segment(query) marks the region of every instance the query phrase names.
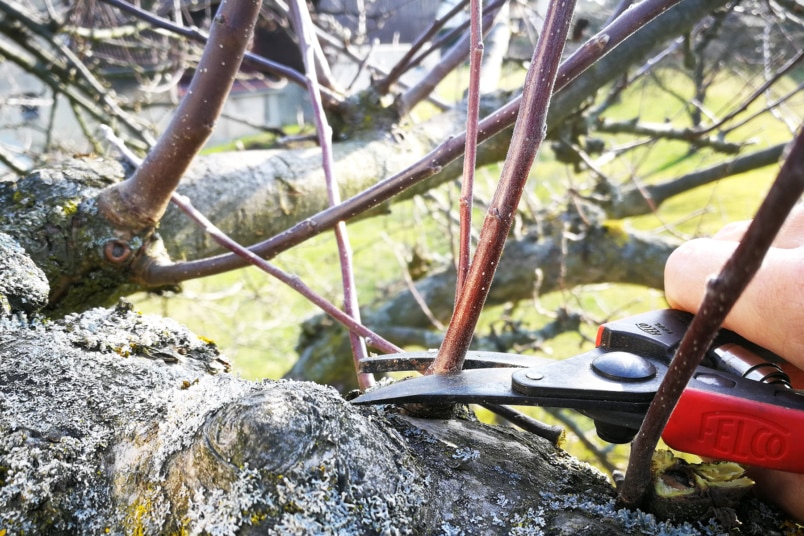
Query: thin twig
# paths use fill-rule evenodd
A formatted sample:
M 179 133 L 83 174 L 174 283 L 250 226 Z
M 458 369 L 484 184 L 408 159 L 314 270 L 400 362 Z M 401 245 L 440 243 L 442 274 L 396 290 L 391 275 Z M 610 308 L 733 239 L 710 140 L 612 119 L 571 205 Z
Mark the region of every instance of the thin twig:
M 699 130 L 700 135 L 717 129 L 738 115 L 747 111 L 750 106 L 754 101 L 767 92 L 770 87 L 783 78 L 791 70 L 799 64 L 804 57 L 804 50 L 801 50 L 780 68 L 767 80 L 742 102 L 738 105 L 733 107 L 733 111 L 725 116 L 715 123 Z
M 207 43 L 209 36 L 197 28 L 181 26 L 122 0 L 100 0 L 147 22 L 154 27 L 164 29 L 191 40 L 203 44 Z M 249 64 L 259 68 L 265 72 L 287 78 L 298 85 L 305 86 L 306 82 L 304 75 L 291 68 L 246 51 L 244 58 Z M 335 96 L 328 92 L 327 96 L 331 98 Z
M 380 351 L 387 353 L 397 353 L 403 350 L 364 326 L 321 296 L 304 283 L 299 277 L 285 272 L 255 255 L 246 248 L 238 244 L 227 236 L 192 206 L 188 198 L 179 194 L 174 194 L 171 201 L 178 206 L 210 235 L 217 243 L 235 253 L 292 288 L 328 315 L 348 329 L 351 333 L 355 333 L 364 338 L 368 344 Z
M 292 0 L 289 4 L 294 21 L 307 76 L 308 93 L 310 97 L 320 145 L 322 152 L 322 163 L 330 206 L 334 206 L 340 203 L 340 196 L 333 172 L 334 164 L 332 153 L 332 129 L 327 121 L 320 93 L 315 63 L 316 59 L 313 41 L 316 40 L 312 21 L 306 4 L 298 0 Z M 345 222 L 341 221 L 334 227 L 339 256 L 344 297 L 344 311 L 359 324 L 360 314 L 352 260 L 352 253 Z M 359 372 L 359 363 L 368 356 L 364 340 L 351 330 L 349 336 L 359 387 L 363 390 L 375 384 L 373 374 Z
M 766 253 L 790 211 L 804 193 L 804 134 L 800 131 L 777 178 L 740 243 L 717 277 L 708 279 L 704 297 L 698 311 L 683 338 L 633 443 L 626 476 L 619 490 L 619 498 L 625 505 L 639 506 L 651 478 L 650 462 L 660 436 L 680 396 L 732 307 L 759 268 Z
M 532 433 L 549 441 L 554 445 L 558 445 L 565 434 L 563 427 L 549 425 L 516 410 L 508 406 L 490 403 L 482 403 L 481 406 L 528 432 Z
M 464 61 L 470 50 L 470 35 L 466 35 L 452 47 L 436 66 L 420 81 L 402 94 L 397 100 L 398 111 L 403 116 L 409 113 L 413 108 L 417 104 L 430 94 L 441 81 L 460 64 Z M 488 31 L 492 27 L 494 19 L 500 11 L 499 7 L 486 9 L 483 17 L 482 24 Z
M 171 200 L 174 204 L 207 232 L 219 244 L 245 260 L 249 264 L 253 265 L 279 280 L 298 292 L 328 315 L 352 332 L 358 333 L 362 337 L 373 347 L 380 351 L 387 353 L 397 353 L 403 350 L 367 328 L 332 304 L 309 287 L 297 276 L 289 274 L 259 257 L 232 239 L 208 220 L 205 216 L 193 207 L 189 199 L 185 196 L 174 193 Z M 101 129 L 110 143 L 115 146 L 130 163 L 135 166 L 141 165 L 143 160 L 131 151 L 120 138 L 116 136 L 111 128 L 106 125 L 101 125 Z
M 57 36 L 52 33 L 52 28 L 48 25 L 37 23 L 37 17 L 18 10 L 17 6 L 4 1 L 0 1 L 0 11 L 4 12 L 8 18 L 16 24 L 24 24 L 26 28 L 52 46 L 58 54 L 58 62 L 55 57 L 48 58 L 36 53 L 39 42 L 27 35 L 25 39 L 25 45 L 30 53 L 37 55 L 50 69 L 58 72 L 63 85 L 68 85 L 89 96 L 89 100 L 101 104 L 105 109 L 105 114 L 112 114 L 122 122 L 132 132 L 148 145 L 152 145 L 155 141 L 150 134 L 144 129 L 145 125 L 141 118 L 122 109 L 108 90 L 72 50 Z M 86 108 L 92 113 L 93 106 Z M 3 34 L 8 36 L 9 32 Z M 66 84 L 67 79 L 70 83 Z
M 410 68 L 410 62 L 413 57 L 444 25 L 449 20 L 458 14 L 466 5 L 469 0 L 460 0 L 451 10 L 442 17 L 434 21 L 423 34 L 420 35 L 409 48 L 400 60 L 396 63 L 385 77 L 377 82 L 374 86 L 378 93 L 383 94 L 387 93 L 391 86 L 401 77 L 404 72 Z
M 416 287 L 408 265 L 400 251 L 387 235 L 383 233 L 383 237 L 394 254 L 402 271 L 403 279 L 408 290 L 415 301 L 423 313 L 435 329 L 439 331 L 444 331 L 446 327 L 434 314 Z
M 555 0 L 549 5 L 544 25 L 525 82 L 520 112 L 512 136 L 509 152 L 503 167 L 500 180 L 484 222 L 478 246 L 461 293 L 457 298 L 453 316 L 436 359 L 427 371 L 431 373 L 449 373 L 461 370 L 483 306 L 487 297 L 523 190 L 535 157 L 546 134 L 546 118 L 560 61 L 575 5 L 575 0 Z
M 780 106 L 793 97 L 801 94 L 801 90 L 804 89 L 804 81 L 789 91 L 784 95 L 766 104 L 765 106 L 739 121 L 730 125 L 726 128 L 721 129 L 720 134 L 724 136 L 758 118 L 769 112 L 773 113 Z
M 460 221 L 459 247 L 457 267 L 456 302 L 468 273 L 470 259 L 473 195 L 476 161 L 480 95 L 479 87 L 480 83 L 481 65 L 484 48 L 482 33 L 481 4 L 480 0 L 470 0 L 470 44 L 472 48 L 470 52 L 470 73 L 467 104 L 466 135 L 466 148 L 464 154 L 462 187 L 459 201 Z

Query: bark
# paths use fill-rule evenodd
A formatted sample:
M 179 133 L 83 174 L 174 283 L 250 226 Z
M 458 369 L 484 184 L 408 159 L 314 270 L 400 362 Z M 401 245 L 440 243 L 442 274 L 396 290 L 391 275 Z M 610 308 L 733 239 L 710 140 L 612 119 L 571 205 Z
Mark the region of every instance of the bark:
M 408 417 L 391 408 L 355 408 L 331 389 L 310 383 L 284 381 L 248 382 L 226 374 L 227 364 L 215 347 L 169 319 L 140 315 L 121 303 L 116 309 L 95 309 L 57 321 L 29 320 L 18 312 L 0 317 L 0 531 L 6 536 L 22 534 L 533 534 L 660 534 L 677 530 L 685 534 L 723 532 L 715 520 L 670 525 L 642 512 L 615 509 L 612 489 L 599 474 L 539 438 L 508 428 L 484 425 L 467 416 L 446 420 L 427 420 Z M 766 534 L 779 528 L 785 519 L 749 499 L 736 512 L 747 534 Z
M 56 166 L 41 169 L 18 181 L 0 183 L 0 232 L 5 232 L 20 244 L 46 276 L 50 287 L 49 301 L 62 314 L 86 309 L 95 305 L 113 303 L 120 296 L 134 292 L 138 288 L 126 268 L 140 255 L 149 255 L 155 258 L 163 257 L 159 241 L 147 241 L 135 236 L 126 236 L 124 242 L 118 231 L 99 215 L 95 199 L 102 189 L 122 179 L 125 171 L 118 163 L 88 157 L 68 161 Z M 123 261 L 119 263 L 111 262 L 109 257 Z

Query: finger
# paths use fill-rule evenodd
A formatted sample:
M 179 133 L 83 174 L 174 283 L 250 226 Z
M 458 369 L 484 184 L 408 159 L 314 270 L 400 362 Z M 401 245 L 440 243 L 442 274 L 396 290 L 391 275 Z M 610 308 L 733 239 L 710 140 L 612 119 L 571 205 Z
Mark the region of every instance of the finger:
M 711 237 L 717 240 L 732 241 L 740 241 L 752 220 L 746 220 L 744 221 L 735 222 L 727 224 Z
M 804 323 L 804 287 L 801 283 L 804 272 L 804 249 L 771 248 L 761 268 L 727 317 L 724 326 L 773 351 L 800 368 L 804 368 L 804 333 L 800 328 Z M 665 292 L 668 302 L 672 307 L 693 312 L 697 311 L 704 294 L 707 279 L 718 273 L 737 245 L 735 242 L 710 239 L 697 239 L 684 244 L 675 251 L 668 260 L 665 270 Z
M 774 241 L 773 246 L 781 248 L 795 248 L 804 245 L 804 206 L 800 204 L 794 207 Z M 740 241 L 751 222 L 751 220 L 744 221 L 734 222 L 726 225 L 713 235 L 713 238 L 719 240 Z
M 794 207 L 776 238 L 774 242 L 774 247 L 789 248 L 799 247 L 804 245 L 804 205 L 799 204 Z
M 804 522 L 804 474 L 796 474 L 758 468 L 751 468 L 748 472 L 748 476 L 756 482 L 755 490 L 762 498 L 781 507 L 786 513 L 799 522 Z

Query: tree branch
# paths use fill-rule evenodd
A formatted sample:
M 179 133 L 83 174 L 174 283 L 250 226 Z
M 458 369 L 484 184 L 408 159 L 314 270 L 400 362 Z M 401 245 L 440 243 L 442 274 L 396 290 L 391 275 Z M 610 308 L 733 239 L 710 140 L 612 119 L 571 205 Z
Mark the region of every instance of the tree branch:
M 729 154 L 737 154 L 745 144 L 741 143 L 733 143 L 724 141 L 718 136 L 706 136 L 699 129 L 691 128 L 679 128 L 669 124 L 657 124 L 639 123 L 637 119 L 626 121 L 617 121 L 602 119 L 598 119 L 594 126 L 597 131 L 615 134 L 624 133 L 649 137 L 658 140 L 664 139 L 669 140 L 676 140 L 688 142 L 693 147 L 706 147 L 718 152 Z
M 460 220 L 459 249 L 457 263 L 457 274 L 456 295 L 460 294 L 461 290 L 469 269 L 471 249 L 472 217 L 474 179 L 476 163 L 480 94 L 480 84 L 481 64 L 484 47 L 482 33 L 481 7 L 480 0 L 470 0 L 470 74 L 467 103 L 466 136 L 466 144 L 463 163 L 463 174 L 460 198 Z
M 593 223 L 589 228 L 579 227 L 572 230 L 583 239 L 573 241 L 563 239 L 562 230 L 547 224 L 539 234 L 534 232 L 507 243 L 486 302 L 487 307 L 532 300 L 535 291 L 542 295 L 583 285 L 606 283 L 627 283 L 657 289 L 663 289 L 663 271 L 666 260 L 678 244 L 645 233 L 629 232 L 615 224 Z M 402 291 L 388 299 L 364 308 L 361 314 L 364 324 L 380 335 L 402 346 L 419 346 L 425 348 L 438 348 L 443 340 L 443 334 L 433 329 L 431 318 L 422 310 L 419 299 L 427 304 L 431 315 L 446 323 L 453 312 L 456 275 L 454 266 L 450 265 L 416 282 L 416 292 Z M 321 318 L 305 322 L 297 349 L 300 357 L 290 374 L 294 378 L 302 378 L 333 385 L 345 390 L 356 387 L 349 346 L 342 329 L 336 326 L 329 328 Z M 559 320 L 540 327 L 493 334 L 478 334 L 471 347 L 499 351 L 510 351 L 518 345 L 529 346 L 535 341 L 531 336 L 550 338 L 556 331 L 576 329 L 571 319 L 568 323 Z
M 318 83 L 314 45 L 315 35 L 312 21 L 306 4 L 298 0 L 291 0 L 290 6 L 308 79 L 308 92 L 312 104 L 322 156 L 322 165 L 326 182 L 329 206 L 340 204 L 340 195 L 334 172 L 334 165 L 332 153 L 332 130 L 327 121 L 322 102 Z M 360 324 L 360 313 L 352 260 L 352 253 L 345 222 L 341 221 L 334 228 L 339 257 L 344 298 L 344 312 L 356 322 Z M 375 384 L 373 374 L 359 372 L 359 362 L 367 357 L 366 343 L 355 331 L 350 330 L 349 335 L 359 388 L 365 389 Z
M 626 477 L 619 489 L 619 498 L 626 505 L 639 506 L 650 481 L 650 465 L 652 456 L 662 432 L 681 394 L 712 343 L 723 321 L 759 268 L 766 253 L 790 211 L 804 193 L 804 133 L 799 132 L 774 184 L 771 188 L 753 220 L 733 254 L 716 277 L 709 279 L 701 305 L 681 342 L 633 443 Z
M 206 45 L 209 36 L 197 28 L 191 27 L 185 27 L 175 24 L 168 20 L 133 5 L 123 0 L 100 0 L 114 6 L 148 23 L 155 28 L 161 28 L 182 36 L 190 40 Z M 304 75 L 291 68 L 268 59 L 246 51 L 242 60 L 264 72 L 283 77 L 300 86 L 304 87 L 306 83 Z M 341 99 L 328 90 L 324 90 L 329 102 L 337 102 Z
M 547 131 L 547 112 L 575 4 L 575 0 L 554 0 L 549 6 L 543 27 L 525 83 L 520 111 L 512 137 L 511 148 L 502 169 L 501 177 L 485 219 L 477 249 L 460 295 L 456 297 L 455 309 L 437 358 L 427 371 L 433 375 L 460 371 L 502 255 L 503 249 L 533 162 Z
M 717 0 L 717 6 L 710 0 L 686 0 L 684 6 L 675 6 L 680 0 L 650 0 L 638 4 L 582 46 L 562 64 L 557 77 L 556 88 L 563 87 L 552 101 L 548 125 L 556 125 L 601 86 L 618 75 L 624 66 L 640 60 L 650 49 L 649 45 L 659 36 L 670 37 L 686 30 L 696 19 L 727 0 Z M 394 175 L 374 184 L 335 207 L 331 207 L 289 226 L 271 238 L 249 248 L 262 257 L 271 257 L 333 227 L 339 221 L 347 221 L 392 199 L 406 199 L 421 190 L 413 187 L 427 180 L 428 188 L 452 179 L 460 173 L 460 168 L 446 166 L 464 152 L 465 132 L 444 141 L 412 164 L 388 165 L 391 169 L 403 169 Z M 159 285 L 174 283 L 196 277 L 215 274 L 242 267 L 242 261 L 234 255 L 223 255 L 217 257 L 162 266 L 152 265 L 141 277 L 150 284 Z M 483 142 L 505 130 L 515 121 L 520 100 L 516 98 L 480 122 L 478 141 Z M 506 136 L 498 136 L 479 147 L 478 165 L 498 160 L 510 143 Z M 351 142 L 337 144 L 342 151 L 344 165 L 351 165 L 347 159 L 355 159 Z M 403 155 L 396 147 L 392 151 L 372 145 L 371 150 L 383 155 L 386 160 Z M 434 132 L 437 140 L 445 126 L 443 120 L 424 125 L 424 132 Z M 586 72 L 576 83 L 569 84 L 596 61 L 598 66 Z M 271 216 L 275 223 L 284 224 L 281 211 Z M 296 166 L 307 157 L 295 153 L 292 157 Z M 236 179 L 249 171 L 242 168 L 233 174 Z M 216 168 L 228 164 L 213 156 Z M 254 155 L 254 163 L 265 160 L 266 156 Z M 238 155 L 240 161 L 253 158 L 249 155 Z M 201 238 L 182 242 L 201 244 Z M 310 186 L 304 186 L 303 191 L 309 192 Z
M 410 47 L 403 56 L 392 68 L 389 73 L 373 85 L 375 89 L 379 94 L 386 94 L 394 83 L 401 77 L 404 72 L 410 68 L 410 62 L 413 57 L 444 25 L 449 20 L 455 16 L 466 7 L 469 0 L 460 0 L 453 8 L 442 17 L 436 20 L 412 43 Z
M 210 135 L 239 70 L 245 49 L 251 39 L 261 3 L 256 0 L 242 1 L 224 0 L 214 18 L 209 40 L 187 92 L 166 130 L 132 177 L 106 190 L 99 196 L 99 206 L 105 217 L 122 228 L 136 230 L 152 228 L 158 223 L 165 211 L 172 195 L 188 167 Z
M 617 219 L 642 215 L 652 212 L 668 199 L 700 186 L 714 182 L 724 178 L 736 175 L 774 164 L 778 162 L 787 143 L 785 143 L 747 154 L 731 160 L 698 170 L 674 179 L 654 184 L 643 184 L 638 187 L 621 188 L 619 192 L 603 205 L 608 215 L 613 218 Z
M 34 17 L 29 13 L 25 13 L 19 5 L 4 0 L 0 0 L 0 11 L 8 16 L 2 20 L 2 25 L 11 28 L 16 27 L 17 31 L 4 30 L 5 35 L 18 35 L 17 43 L 42 62 L 35 67 L 37 75 L 46 83 L 55 74 L 59 82 L 49 84 L 56 91 L 60 91 L 89 112 L 99 123 L 108 122 L 107 114 L 111 114 L 125 125 L 133 135 L 150 146 L 154 143 L 154 139 L 145 128 L 145 123 L 137 117 L 128 113 L 122 109 L 84 63 L 76 56 L 48 26 L 36 23 Z M 55 48 L 58 56 L 52 54 L 39 44 L 44 42 Z M 79 88 L 82 94 L 80 98 L 73 88 Z M 106 110 L 97 110 L 97 102 Z M 26 31 L 20 32 L 24 24 Z M 47 77 L 41 78 L 40 73 Z
M 417 84 L 410 88 L 397 99 L 396 105 L 400 115 L 405 116 L 420 102 L 429 95 L 442 80 L 460 64 L 465 60 L 470 50 L 470 34 L 467 33 L 455 44 L 434 68 Z M 482 21 L 482 26 L 487 33 L 492 26 L 494 19 L 499 12 L 499 6 L 484 9 L 485 14 Z

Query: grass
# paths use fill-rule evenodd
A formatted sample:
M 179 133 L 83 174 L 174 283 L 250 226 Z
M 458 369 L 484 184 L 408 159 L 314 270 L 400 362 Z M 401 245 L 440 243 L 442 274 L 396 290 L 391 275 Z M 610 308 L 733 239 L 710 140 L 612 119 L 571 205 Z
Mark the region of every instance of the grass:
M 182 321 L 200 335 L 213 339 L 234 363 L 235 372 L 249 379 L 279 378 L 293 365 L 301 321 L 319 312 L 302 298 L 255 269 L 245 270 L 184 284 L 184 294 L 165 298 L 142 295 L 134 298 L 140 311 L 159 313 Z M 450 236 L 443 221 L 424 200 L 418 199 L 395 205 L 390 216 L 349 224 L 361 302 L 366 305 L 402 288 L 403 263 L 397 257 L 409 257 L 414 249 L 435 260 L 450 260 Z M 681 239 L 710 234 L 727 222 L 751 217 L 775 175 L 775 168 L 769 167 L 696 189 L 665 202 L 656 213 L 621 221 L 623 226 Z M 595 285 L 541 296 L 538 303 L 522 303 L 513 310 L 511 318 L 537 328 L 550 320 L 550 313 L 562 307 L 582 311 L 592 321 L 577 334 L 566 334 L 545 343 L 539 353 L 561 358 L 591 349 L 597 322 L 666 306 L 660 292 L 629 285 Z M 614 182 L 625 183 L 667 180 L 722 159 L 706 149 L 691 154 L 683 143 L 658 141 L 640 147 L 601 167 Z M 659 72 L 662 83 L 672 79 L 674 91 L 683 98 L 671 98 L 655 80 L 644 80 L 632 86 L 606 115 L 621 120 L 639 117 L 640 121 L 663 122 L 668 119 L 678 126 L 685 126 L 692 87 L 674 71 Z M 337 303 L 341 292 L 337 256 L 331 233 L 326 233 L 275 259 L 283 269 L 298 275 L 320 293 Z M 591 174 L 574 174 L 545 147 L 533 171 L 527 196 L 542 208 L 566 205 L 566 188 L 589 192 L 593 185 Z M 782 121 L 767 115 L 729 134 L 728 141 L 751 141 L 756 149 L 791 138 Z M 715 82 L 703 106 L 722 115 L 728 104 L 747 92 L 742 81 L 725 77 Z M 479 196 L 489 198 L 499 175 L 499 168 L 492 166 L 479 172 Z M 566 447 L 577 456 L 594 462 L 594 456 L 584 447 L 576 447 L 577 440 L 570 438 Z M 461 85 L 455 78 L 448 78 L 439 89 L 440 95 L 456 95 Z M 457 187 L 450 185 L 441 188 L 436 194 L 457 207 Z M 500 317 L 502 306 L 483 313 L 481 332 Z M 511 67 L 505 71 L 505 85 L 513 85 L 523 71 Z M 610 457 L 619 464 L 627 455 L 627 449 L 618 446 Z M 608 136 L 607 148 L 627 141 L 625 136 Z M 537 409 L 532 412 L 543 421 L 554 422 L 553 417 Z M 800 98 L 790 106 L 799 116 L 804 109 Z M 433 112 L 424 107 L 416 111 L 422 116 Z M 482 218 L 479 214 L 474 223 L 479 227 Z M 583 420 L 581 426 L 589 428 L 592 424 Z M 600 449 L 611 448 L 600 442 Z

